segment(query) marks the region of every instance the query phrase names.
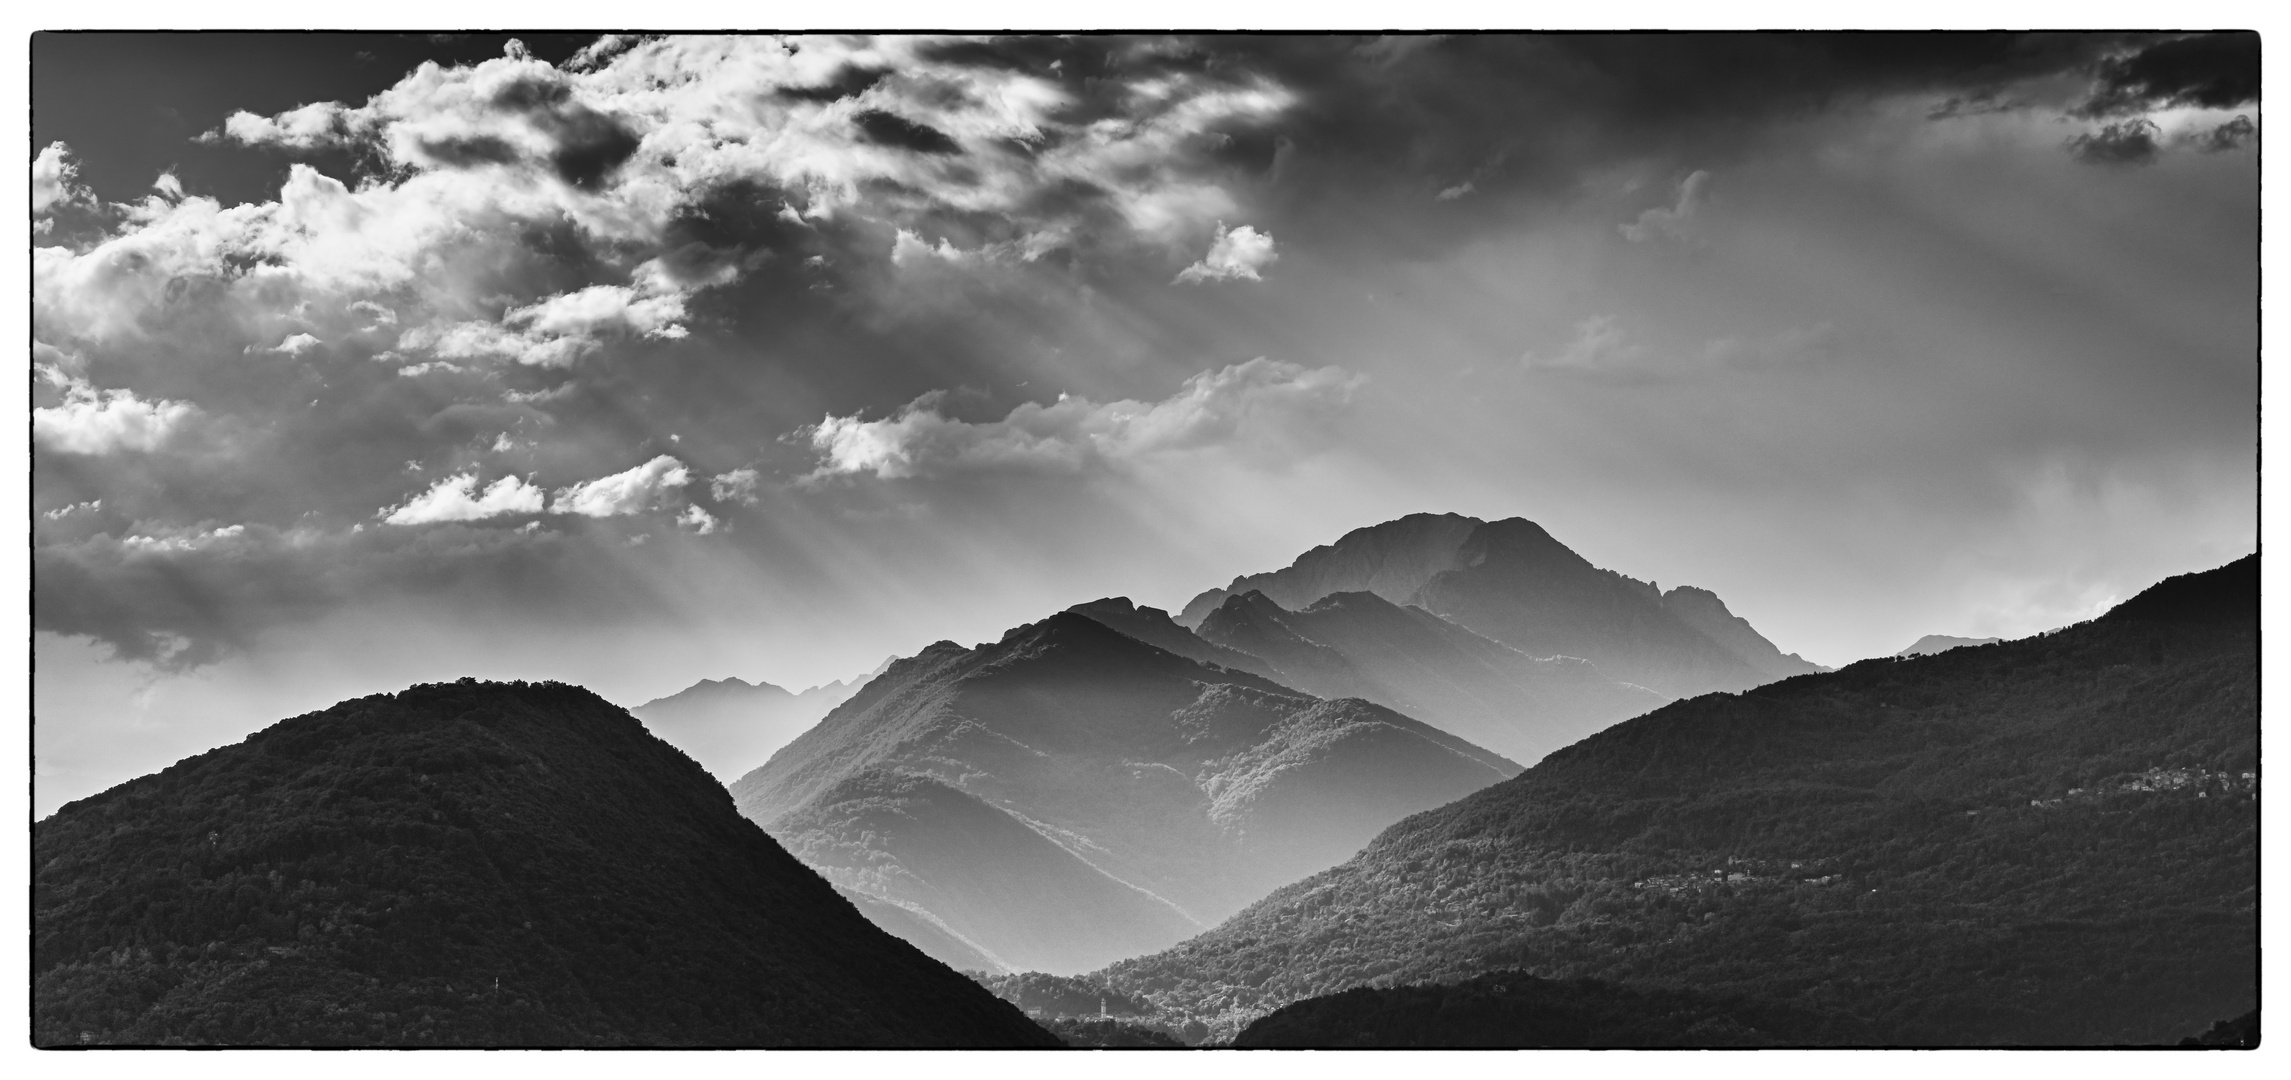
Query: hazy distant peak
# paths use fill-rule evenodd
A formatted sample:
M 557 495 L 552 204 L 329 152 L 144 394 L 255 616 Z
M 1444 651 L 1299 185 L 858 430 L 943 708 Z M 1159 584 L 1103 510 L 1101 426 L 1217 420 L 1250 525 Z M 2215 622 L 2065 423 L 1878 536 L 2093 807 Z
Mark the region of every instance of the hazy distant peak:
M 1930 655 L 1961 647 L 1976 646 L 1998 643 L 2004 639 L 1996 637 L 1978 638 L 1933 634 L 1922 637 L 1895 655 L 1904 657 Z

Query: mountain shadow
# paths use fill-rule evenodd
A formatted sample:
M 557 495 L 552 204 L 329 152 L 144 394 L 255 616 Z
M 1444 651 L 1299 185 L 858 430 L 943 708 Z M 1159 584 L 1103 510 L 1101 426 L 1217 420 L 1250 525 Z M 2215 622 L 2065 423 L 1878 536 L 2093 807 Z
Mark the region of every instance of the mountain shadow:
M 2163 1045 L 2254 1007 L 2257 993 L 2257 556 L 2217 570 L 2169 579 L 2086 624 L 2022 640 L 1916 658 L 1867 660 L 1838 671 L 1674 703 L 1557 751 L 1518 777 L 1394 825 L 1347 863 L 1283 888 L 1209 932 L 1160 954 L 1115 964 L 1093 978 L 1152 1005 L 1155 1024 L 1200 1021 L 1223 1037 L 1285 1003 L 1365 985 L 1453 982 L 1504 968 L 1646 988 L 1682 988 L 1864 1024 L 1852 1042 L 1916 1045 Z
M 65 806 L 33 827 L 33 1042 L 42 1046 L 101 1044 L 340 1046 L 1046 1046 L 1057 1042 L 1008 1004 L 877 927 L 736 811 L 727 792 L 686 755 L 651 735 L 625 711 L 576 686 L 465 681 L 346 701 Z
M 1347 533 L 1334 544 L 1309 550 L 1284 570 L 1237 578 L 1190 601 L 1176 621 L 1197 628 L 1233 596 L 1257 590 L 1281 608 L 1297 612 L 1336 592 L 1370 592 L 1394 604 L 1418 607 L 1534 657 L 1571 656 L 1590 660 L 1605 677 L 1646 687 L 1673 698 L 1751 686 L 1824 669 L 1792 654 L 1784 654 L 1708 591 L 1684 586 L 1670 591 L 1593 566 L 1533 523 L 1517 517 L 1491 523 L 1457 515 L 1417 514 Z
M 838 884 L 922 910 L 994 956 L 1033 956 L 1040 970 L 1068 974 L 1174 942 L 1222 919 L 1275 886 L 1338 863 L 1386 825 L 1517 773 L 1519 766 L 1500 755 L 1366 700 L 1322 701 L 1258 676 L 1176 655 L 1070 611 L 1011 631 L 1001 641 L 970 650 L 944 641 L 894 666 L 732 788 L 741 810 Z M 1086 895 L 1117 907 L 1050 915 L 1045 907 Z M 1003 815 L 1072 857 L 1061 861 L 987 812 Z M 919 812 L 924 805 L 948 808 L 954 820 L 926 826 Z M 869 773 L 909 774 L 936 782 L 868 780 Z

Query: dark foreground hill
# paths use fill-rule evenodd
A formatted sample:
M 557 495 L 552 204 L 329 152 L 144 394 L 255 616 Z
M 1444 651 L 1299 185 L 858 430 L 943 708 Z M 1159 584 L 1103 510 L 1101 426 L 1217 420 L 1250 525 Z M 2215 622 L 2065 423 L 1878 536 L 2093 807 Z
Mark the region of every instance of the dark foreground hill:
M 1836 1044 L 1866 1041 L 1866 1033 L 1850 1020 L 1675 990 L 1638 990 L 1589 979 L 1547 980 L 1519 971 L 1491 973 L 1457 983 L 1373 989 L 1363 987 L 1289 1004 L 1250 1024 L 1232 1043 L 1239 1048 L 1606 1048 L 1759 1047 Z
M 1873 660 L 1748 691 L 1678 702 L 1557 751 L 1517 778 L 1394 825 L 1347 863 L 1281 889 L 1208 933 L 1161 954 L 1112 965 L 1099 977 L 1113 989 L 1151 1004 L 1162 1027 L 1199 1018 L 1221 1037 L 1284 1003 L 1356 987 L 1459 980 L 1494 970 L 1677 988 L 1856 1020 L 1872 1041 L 1891 1044 L 2168 1044 L 2257 1004 L 2257 557 L 2167 581 L 2094 621 L 2038 637 L 1914 658 Z
M 735 810 L 730 796 L 693 761 L 591 692 L 559 684 L 482 684 L 468 681 L 346 701 L 64 807 L 33 829 L 33 1031 L 35 1044 L 1056 1046 L 1016 1009 L 876 927 Z
M 1360 700 L 1322 701 L 1254 675 L 1182 656 L 1126 635 L 1082 614 L 1066 611 L 972 650 L 944 641 L 898 663 L 732 788 L 740 809 L 837 884 L 927 918 L 1006 969 L 1071 974 L 1168 946 L 1219 921 L 1279 885 L 1336 864 L 1390 823 L 1518 773 L 1515 762 L 1386 708 Z

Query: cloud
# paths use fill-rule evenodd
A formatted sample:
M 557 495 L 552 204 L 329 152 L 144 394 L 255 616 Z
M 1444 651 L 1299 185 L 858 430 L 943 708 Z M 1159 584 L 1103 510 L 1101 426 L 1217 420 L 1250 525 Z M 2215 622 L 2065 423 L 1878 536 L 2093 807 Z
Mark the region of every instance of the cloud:
M 316 337 L 306 332 L 293 334 L 281 340 L 278 344 L 267 351 L 298 357 L 323 343 Z
M 662 455 L 629 470 L 564 488 L 556 492 L 552 509 L 554 513 L 602 517 L 637 514 L 651 508 L 672 490 L 688 484 L 692 478 L 690 471 L 674 457 Z
M 1476 184 L 1471 181 L 1466 181 L 1459 184 L 1444 188 L 1436 194 L 1435 201 L 1451 201 L 1462 198 L 1476 192 Z
M 509 358 L 520 364 L 547 367 L 567 367 L 618 336 L 676 341 L 689 335 L 679 320 L 685 316 L 685 293 L 648 282 L 643 288 L 602 284 L 551 297 L 507 311 L 498 322 L 478 321 L 417 328 L 401 337 L 400 346 L 448 359 Z
M 2235 150 L 2252 144 L 2257 138 L 2256 126 L 2248 115 L 2238 115 L 2232 119 L 2219 125 L 2210 132 L 2198 138 L 2197 143 L 2203 151 L 2213 153 Z
M 891 418 L 871 421 L 832 415 L 796 433 L 819 454 L 819 465 L 805 480 L 865 474 L 882 479 L 924 478 L 958 473 L 1007 471 L 1069 474 L 1123 465 L 1157 455 L 1222 446 L 1248 447 L 1294 441 L 1295 435 L 1346 408 L 1366 377 L 1333 367 L 1314 368 L 1262 358 L 1194 375 L 1171 397 L 1151 404 L 1128 400 L 1100 404 L 1067 395 L 1052 404 L 1023 403 L 1001 420 L 974 424 L 941 414 L 938 395 L 926 395 Z
M 35 216 L 48 215 L 61 206 L 73 205 L 92 206 L 95 200 L 92 192 L 77 183 L 78 168 L 69 148 L 61 142 L 52 142 L 34 157 L 31 174 L 31 194 L 32 212 Z
M 515 476 L 500 477 L 479 494 L 475 473 L 463 473 L 448 477 L 401 506 L 378 514 L 386 524 L 403 525 L 473 521 L 514 514 L 533 514 L 543 511 L 545 497 L 542 490 Z
M 2161 150 L 2159 126 L 2146 118 L 2135 118 L 2106 124 L 2098 131 L 2077 136 L 2068 143 L 2070 151 L 2081 162 L 2099 165 L 2145 165 L 2154 163 Z
M 689 505 L 676 519 L 678 525 L 690 529 L 697 535 L 709 535 L 717 531 L 720 523 L 716 517 L 698 505 Z
M 2075 111 L 2087 117 L 2119 116 L 2174 107 L 2229 109 L 2257 102 L 2260 89 L 2260 35 L 2249 31 L 2173 37 L 2127 54 L 2110 57 L 2100 62 L 2098 79 L 2089 99 Z
M 1522 355 L 1522 365 L 1532 371 L 1552 371 L 1585 373 L 1608 372 L 1639 367 L 1646 359 L 1647 349 L 1630 341 L 1614 317 L 1602 314 L 1585 318 L 1576 325 L 1573 336 L 1556 353 L 1545 355 L 1530 351 Z
M 101 508 L 102 500 L 99 499 L 70 504 L 46 512 L 42 515 L 49 520 L 57 520 L 75 513 L 85 511 L 93 511 Z
M 55 367 L 42 365 L 41 374 L 64 391 L 64 400 L 59 406 L 35 408 L 32 415 L 34 441 L 46 449 L 69 454 L 100 455 L 119 450 L 151 451 L 173 434 L 196 410 L 188 403 L 167 400 L 145 401 L 128 389 L 101 390 Z
M 1223 222 L 1219 222 L 1214 240 L 1205 257 L 1181 271 L 1172 283 L 1196 283 L 1238 280 L 1261 281 L 1260 271 L 1278 259 L 1273 236 L 1246 225 L 1228 231 Z
M 758 502 L 757 491 L 759 476 L 755 468 L 740 468 L 716 475 L 710 479 L 710 496 L 718 502 L 732 502 L 753 506 Z
M 1674 202 L 1668 206 L 1645 210 L 1635 221 L 1619 225 L 1620 233 L 1631 243 L 1642 243 L 1661 239 L 1684 241 L 1691 239 L 1693 219 L 1707 197 L 1710 173 L 1697 169 L 1678 182 Z

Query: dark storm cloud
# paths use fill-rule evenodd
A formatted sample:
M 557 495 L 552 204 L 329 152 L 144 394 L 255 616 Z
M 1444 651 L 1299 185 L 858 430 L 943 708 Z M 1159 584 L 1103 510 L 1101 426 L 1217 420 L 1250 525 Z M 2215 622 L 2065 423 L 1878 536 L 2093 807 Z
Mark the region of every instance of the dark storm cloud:
M 854 123 L 870 142 L 926 154 L 954 154 L 960 152 L 961 146 L 944 133 L 927 125 L 882 110 L 864 110 L 854 116 Z
M 2228 109 L 2256 102 L 2260 89 L 2260 36 L 2254 32 L 2234 32 L 2190 36 L 2160 42 L 2125 56 L 2107 58 L 2099 64 L 2099 82 L 2092 97 L 2077 110 L 2087 116 L 2121 115 L 2177 106 Z
M 779 87 L 777 93 L 786 98 L 823 104 L 831 103 L 856 96 L 881 82 L 890 72 L 886 69 L 850 65 L 841 69 L 825 83 L 811 86 Z
M 2078 136 L 2069 142 L 2070 150 L 2078 160 L 2095 165 L 2144 165 L 2153 163 L 2161 152 L 2160 129 L 2157 124 L 2143 118 L 2134 118 L 2104 125 L 2099 131 Z

